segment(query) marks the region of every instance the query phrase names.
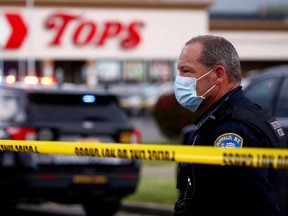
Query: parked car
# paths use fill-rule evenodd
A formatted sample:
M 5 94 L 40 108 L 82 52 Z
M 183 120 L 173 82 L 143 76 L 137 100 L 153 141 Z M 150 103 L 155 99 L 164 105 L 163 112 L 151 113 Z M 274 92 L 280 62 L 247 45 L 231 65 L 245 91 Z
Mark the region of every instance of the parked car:
M 174 86 L 174 82 L 152 83 L 142 82 L 144 83 L 115 83 L 103 85 L 99 85 L 99 88 L 103 88 L 108 92 L 112 93 L 118 96 L 120 105 L 127 113 L 130 116 L 140 116 L 149 113 L 154 106 L 160 96 L 172 90 Z
M 0 155 L 0 210 L 2 214 L 15 205 L 22 202 L 37 203 L 49 201 L 71 204 L 82 204 L 88 215 L 113 215 L 118 209 L 122 199 L 126 196 L 135 192 L 140 175 L 141 161 L 135 160 L 112 158 L 83 157 L 54 154 L 45 154 L 8 152 L 2 151 Z M 118 99 L 115 95 L 85 89 L 39 88 L 21 88 L 0 86 L 0 139 L 23 140 L 76 141 L 92 140 L 104 143 L 108 142 L 123 143 L 136 143 L 141 141 L 141 133 L 134 128 L 126 114 L 119 105 Z
M 287 136 L 288 136 L 288 96 L 287 92 L 288 86 L 288 65 L 281 65 L 279 66 L 271 67 L 260 71 L 245 81 L 245 85 L 243 88 L 244 93 L 249 99 L 263 107 L 264 109 L 275 117 L 282 126 Z M 191 134 L 195 130 L 195 126 L 192 124 L 187 124 L 182 130 L 180 136 L 180 140 L 184 142 Z
M 244 88 L 244 92 L 246 96 L 256 103 L 263 107 L 266 111 L 272 114 L 279 122 L 282 126 L 287 135 L 288 133 L 288 97 L 287 93 L 288 85 L 288 65 L 280 65 L 282 66 L 273 67 L 265 69 L 260 72 L 255 76 L 251 78 L 248 85 Z

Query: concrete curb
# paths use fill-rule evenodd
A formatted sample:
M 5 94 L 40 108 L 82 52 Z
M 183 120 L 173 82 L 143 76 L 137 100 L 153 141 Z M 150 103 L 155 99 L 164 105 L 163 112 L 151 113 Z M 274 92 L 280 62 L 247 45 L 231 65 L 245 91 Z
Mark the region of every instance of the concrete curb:
M 168 205 L 164 205 L 152 203 L 146 203 L 126 202 L 121 204 L 121 211 L 136 213 L 138 213 L 159 216 L 172 216 L 173 214 L 173 206 Z

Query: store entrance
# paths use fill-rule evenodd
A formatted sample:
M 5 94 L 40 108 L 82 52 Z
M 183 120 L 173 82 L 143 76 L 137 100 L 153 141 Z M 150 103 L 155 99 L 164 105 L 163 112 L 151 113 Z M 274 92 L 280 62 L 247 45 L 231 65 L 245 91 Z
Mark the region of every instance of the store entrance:
M 67 83 L 83 84 L 86 83 L 85 77 L 84 74 L 84 70 L 86 63 L 85 61 L 55 61 L 54 64 L 55 71 L 57 79 L 59 79 L 60 76 L 61 80 L 63 78 L 62 82 Z

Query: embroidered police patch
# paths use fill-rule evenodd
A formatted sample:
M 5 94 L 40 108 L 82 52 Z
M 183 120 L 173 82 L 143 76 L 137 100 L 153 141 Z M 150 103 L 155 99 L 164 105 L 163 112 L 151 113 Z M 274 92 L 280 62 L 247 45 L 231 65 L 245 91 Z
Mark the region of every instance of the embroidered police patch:
M 243 138 L 237 134 L 233 133 L 226 133 L 221 135 L 215 140 L 214 145 L 216 147 L 233 148 L 241 148 L 243 143 Z

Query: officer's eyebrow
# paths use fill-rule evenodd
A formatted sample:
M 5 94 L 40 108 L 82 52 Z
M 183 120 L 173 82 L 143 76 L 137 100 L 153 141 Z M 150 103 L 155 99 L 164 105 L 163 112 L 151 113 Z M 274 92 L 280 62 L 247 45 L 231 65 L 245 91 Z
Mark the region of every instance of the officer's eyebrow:
M 182 63 L 183 64 L 179 63 L 177 67 L 179 71 L 182 71 L 186 68 L 188 67 L 186 65 Z

